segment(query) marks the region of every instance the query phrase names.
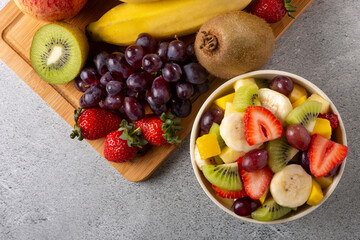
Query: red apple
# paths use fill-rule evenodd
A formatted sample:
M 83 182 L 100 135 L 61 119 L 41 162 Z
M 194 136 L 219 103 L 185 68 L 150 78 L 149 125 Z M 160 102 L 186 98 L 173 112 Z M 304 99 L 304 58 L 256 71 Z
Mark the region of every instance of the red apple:
M 87 0 L 14 0 L 17 5 L 23 13 L 28 14 L 42 20 L 49 21 L 56 21 L 65 19 L 70 18 L 76 15 L 83 7 L 86 4 Z

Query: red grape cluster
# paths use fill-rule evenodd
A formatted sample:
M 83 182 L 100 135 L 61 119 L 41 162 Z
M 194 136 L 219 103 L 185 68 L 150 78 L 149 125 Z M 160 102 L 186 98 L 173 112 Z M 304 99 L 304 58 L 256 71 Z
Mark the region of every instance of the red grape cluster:
M 182 41 L 178 40 L 174 40 L 170 42 L 158 42 L 149 34 L 143 33 L 138 36 L 135 44 L 127 47 L 124 53 L 116 52 L 109 54 L 103 51 L 93 58 L 94 67 L 85 67 L 80 74 L 80 78 L 75 80 L 75 87 L 80 91 L 84 93 L 80 99 L 80 106 L 85 108 L 98 107 L 111 110 L 115 110 L 126 115 L 131 121 L 137 121 L 143 118 L 145 114 L 144 107 L 146 102 L 155 114 L 159 114 L 166 112 L 170 109 L 177 117 L 185 117 L 189 115 L 192 109 L 190 98 L 197 92 L 202 93 L 206 92 L 209 88 L 208 72 L 197 62 L 194 52 L 194 43 L 187 45 Z

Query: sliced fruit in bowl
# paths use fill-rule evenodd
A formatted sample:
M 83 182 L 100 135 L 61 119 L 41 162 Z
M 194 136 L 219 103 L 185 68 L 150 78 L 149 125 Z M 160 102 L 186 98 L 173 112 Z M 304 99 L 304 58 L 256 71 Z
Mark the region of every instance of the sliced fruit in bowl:
M 262 70 L 241 75 L 228 81 L 213 92 L 200 109 L 194 123 L 191 135 L 190 148 L 193 169 L 198 181 L 205 192 L 212 201 L 226 212 L 240 219 L 251 222 L 265 224 L 283 223 L 297 219 L 311 212 L 321 205 L 333 192 L 343 173 L 348 149 L 345 130 L 339 113 L 334 105 L 326 95 L 312 83 L 299 76 L 282 71 Z M 201 117 L 216 105 L 225 112 L 222 116 L 213 123 L 211 133 L 200 136 Z M 200 145 L 203 150 L 202 157 L 198 153 Z

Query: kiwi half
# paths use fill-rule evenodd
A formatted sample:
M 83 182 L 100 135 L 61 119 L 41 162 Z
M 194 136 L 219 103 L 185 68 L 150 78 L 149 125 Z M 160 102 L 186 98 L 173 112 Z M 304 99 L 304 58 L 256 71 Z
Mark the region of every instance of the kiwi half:
M 271 198 L 269 198 L 269 199 L 265 201 L 263 205 L 250 214 L 253 219 L 255 219 L 261 221 L 270 221 L 279 219 L 288 214 L 292 210 L 291 208 L 283 207 L 278 204 Z
M 293 147 L 286 141 L 284 137 L 267 142 L 265 147 L 269 155 L 269 159 L 268 163 L 271 169 L 274 173 L 276 173 L 283 169 L 288 163 L 299 151 L 299 150 Z
M 87 39 L 84 33 L 77 27 L 67 23 L 56 23 L 48 24 L 42 27 L 35 33 L 30 50 L 30 58 L 32 66 L 38 75 L 44 80 L 52 84 L 65 84 L 72 80 L 79 74 L 85 63 L 88 53 L 89 48 Z
M 299 106 L 295 108 L 286 116 L 285 121 L 289 124 L 301 124 L 309 131 L 307 132 L 312 132 L 313 129 L 315 125 L 317 117 L 322 107 L 322 103 L 316 101 L 308 100 L 307 100 Z
M 238 191 L 242 190 L 242 185 L 240 177 L 237 163 L 235 162 L 236 163 L 232 163 L 217 165 L 204 165 L 201 169 L 206 179 L 212 184 L 222 189 L 232 191 Z
M 261 104 L 259 98 L 259 89 L 257 85 L 255 84 L 247 84 L 237 89 L 234 96 L 233 102 L 233 106 L 236 111 L 240 112 L 244 112 L 248 106 L 260 106 Z

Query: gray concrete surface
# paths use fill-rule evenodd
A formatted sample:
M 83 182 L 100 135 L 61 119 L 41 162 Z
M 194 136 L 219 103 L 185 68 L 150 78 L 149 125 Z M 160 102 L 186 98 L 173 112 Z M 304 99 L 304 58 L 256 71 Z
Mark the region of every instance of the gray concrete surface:
M 316 0 L 279 40 L 272 58 L 265 69 L 275 69 L 288 71 L 302 76 L 316 84 L 332 99 L 342 115 L 348 135 L 349 151 L 346 168 L 342 180 L 333 194 L 320 208 L 302 219 L 282 225 L 266 226 L 251 224 L 236 219 L 223 212 L 209 200 L 197 182 L 191 167 L 188 147 L 189 137 L 173 152 L 159 169 L 146 182 L 136 183 L 127 181 L 91 147 L 85 142 L 71 141 L 68 136 L 72 128 L 59 116 L 10 69 L 0 61 L 0 239 L 8 240 L 17 239 L 360 239 L 359 168 L 360 129 L 359 123 L 360 17 L 360 3 L 356 0 L 341 1 L 333 0 Z M 4 7 L 9 0 L 0 0 L 0 8 Z

